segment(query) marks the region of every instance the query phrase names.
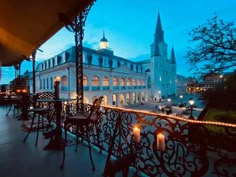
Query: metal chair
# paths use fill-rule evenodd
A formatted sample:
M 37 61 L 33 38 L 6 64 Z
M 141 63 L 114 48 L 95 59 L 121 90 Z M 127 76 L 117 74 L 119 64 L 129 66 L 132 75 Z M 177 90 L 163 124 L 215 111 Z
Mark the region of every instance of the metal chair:
M 47 97 L 44 97 L 44 93 L 37 93 L 37 94 L 33 96 L 33 100 L 32 101 L 33 107 L 28 109 L 28 113 L 32 113 L 32 119 L 29 121 L 31 121 L 30 126 L 29 128 L 23 125 L 23 126 L 27 132 L 26 136 L 24 137 L 23 142 L 27 142 L 26 141 L 30 133 L 34 131 L 36 127 L 36 133 L 37 131 L 35 145 L 37 146 L 38 141 L 39 131 L 40 130 L 48 129 L 51 125 L 51 121 L 53 120 L 55 110 L 49 106 L 45 106 L 43 103 L 39 104 L 37 101 L 38 99 L 49 98 L 47 92 Z M 36 116 L 38 119 L 36 125 L 35 127 L 35 122 Z M 51 96 L 53 99 L 53 95 L 54 95 L 52 92 Z M 46 121 L 48 123 L 45 123 L 45 119 Z
M 100 107 L 103 97 L 104 96 L 102 96 L 97 99 L 94 100 L 93 104 L 90 109 L 86 112 L 82 112 L 78 113 L 75 115 L 67 118 L 64 123 L 65 141 L 63 151 L 63 157 L 61 165 L 61 169 L 63 168 L 65 159 L 65 149 L 68 144 L 69 146 L 67 139 L 67 132 L 72 130 L 72 133 L 74 133 L 76 137 L 76 144 L 75 151 L 77 151 L 78 145 L 78 141 L 79 137 L 81 137 L 83 141 L 83 136 L 85 135 L 87 139 L 89 149 L 89 153 L 90 159 L 92 166 L 92 170 L 95 170 L 95 168 L 93 160 L 91 151 L 90 134 L 94 129 L 95 128 L 97 136 L 98 142 L 99 140 L 99 129 L 97 125 L 98 121 L 101 116 Z

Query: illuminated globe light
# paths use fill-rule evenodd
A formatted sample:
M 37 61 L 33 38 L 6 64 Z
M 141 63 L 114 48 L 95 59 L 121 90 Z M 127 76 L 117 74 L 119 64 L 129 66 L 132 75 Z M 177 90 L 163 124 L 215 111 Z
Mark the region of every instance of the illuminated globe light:
M 194 100 L 193 99 L 189 99 L 189 103 L 192 107 L 194 103 Z
M 193 107 L 194 101 L 191 97 L 189 100 L 190 108 L 190 112 L 191 110 L 190 115 L 189 119 L 190 117 L 190 119 L 194 119 L 192 112 L 193 112 Z
M 107 49 L 109 45 L 108 41 L 105 36 L 104 32 L 103 31 L 103 36 L 101 40 L 100 41 L 100 49 Z

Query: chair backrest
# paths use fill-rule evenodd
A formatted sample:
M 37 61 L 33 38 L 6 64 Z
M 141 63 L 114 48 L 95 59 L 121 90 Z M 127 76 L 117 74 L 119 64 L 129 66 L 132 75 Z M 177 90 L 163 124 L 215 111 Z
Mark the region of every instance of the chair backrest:
M 36 93 L 34 100 L 35 98 L 35 103 L 36 101 L 36 100 L 41 99 L 53 99 L 54 97 L 54 92 L 40 92 Z M 37 103 L 36 107 L 43 107 L 48 106 L 48 103 L 40 102 L 42 103 Z M 50 104 L 49 107 L 51 106 Z
M 89 117 L 93 116 L 91 115 L 95 113 L 98 115 L 99 113 L 101 103 L 104 97 L 103 96 L 99 96 L 101 97 L 95 99 L 93 102 L 93 104 L 91 108 Z
M 39 92 L 38 94 L 37 92 L 38 98 L 39 99 L 53 99 L 54 97 L 54 92 Z

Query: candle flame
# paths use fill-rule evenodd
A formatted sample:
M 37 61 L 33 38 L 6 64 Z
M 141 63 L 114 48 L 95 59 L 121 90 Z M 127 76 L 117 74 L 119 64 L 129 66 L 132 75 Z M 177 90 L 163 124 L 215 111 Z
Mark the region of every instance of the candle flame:
M 61 80 L 62 79 L 58 76 L 56 76 L 56 79 L 55 77 L 54 82 L 60 82 Z

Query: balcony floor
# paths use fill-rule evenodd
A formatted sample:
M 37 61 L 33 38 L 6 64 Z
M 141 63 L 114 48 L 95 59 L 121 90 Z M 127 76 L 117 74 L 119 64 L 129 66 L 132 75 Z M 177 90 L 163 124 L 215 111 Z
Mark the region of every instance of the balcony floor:
M 8 107 L 4 106 L 0 106 L 0 116 L 1 114 L 0 123 L 0 177 L 13 177 L 17 176 L 22 177 L 70 177 L 74 176 L 81 177 L 97 177 L 102 176 L 106 160 L 106 155 L 100 153 L 95 149 L 93 149 L 93 157 L 95 164 L 96 170 L 92 172 L 92 167 L 89 158 L 88 149 L 84 144 L 80 144 L 76 153 L 74 150 L 74 146 L 66 148 L 66 158 L 63 170 L 60 170 L 60 165 L 62 158 L 62 151 L 46 151 L 42 149 L 49 142 L 43 138 L 42 133 L 39 134 L 38 146 L 35 146 L 36 133 L 31 133 L 25 143 L 22 141 L 24 137 L 26 132 L 23 131 L 21 127 L 22 121 L 18 121 L 13 115 L 13 111 L 9 113 L 8 117 L 4 116 L 8 110 Z M 121 177 L 121 174 L 116 175 Z

